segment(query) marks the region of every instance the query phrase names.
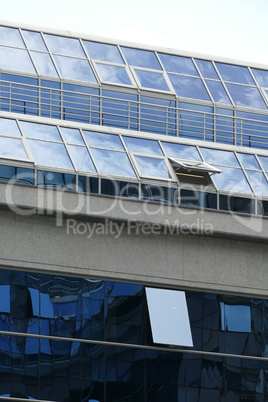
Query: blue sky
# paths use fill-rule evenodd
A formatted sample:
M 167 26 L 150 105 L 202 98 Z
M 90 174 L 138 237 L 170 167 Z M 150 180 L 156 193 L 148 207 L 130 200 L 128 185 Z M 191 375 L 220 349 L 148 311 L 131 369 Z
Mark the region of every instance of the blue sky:
M 160 46 L 249 61 L 268 65 L 267 32 L 268 0 L 262 0 L 148 0 L 137 0 L 130 2 L 123 0 L 71 0 L 46 0 L 46 2 L 39 2 L 35 0 L 0 0 L 1 11 L 0 18 L 8 21 L 25 23 L 38 26 L 62 29 L 83 33 L 128 40 L 129 41 Z

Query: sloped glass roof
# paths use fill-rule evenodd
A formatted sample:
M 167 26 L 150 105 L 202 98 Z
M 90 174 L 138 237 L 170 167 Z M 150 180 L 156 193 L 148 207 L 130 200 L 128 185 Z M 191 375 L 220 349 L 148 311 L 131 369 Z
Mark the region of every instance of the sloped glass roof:
M 174 158 L 194 167 L 197 163 L 212 167 L 205 171 L 213 173 L 213 168 L 222 172 L 212 176 L 211 179 L 216 189 L 229 192 L 268 196 L 268 157 L 258 153 L 254 154 L 250 149 L 248 153 L 241 152 L 241 148 L 226 151 L 214 148 L 211 143 L 210 147 L 188 144 L 181 144 L 176 141 L 166 141 L 136 137 L 124 134 L 108 133 L 75 128 L 71 128 L 59 125 L 38 123 L 21 119 L 18 120 L 0 117 L 0 158 L 13 160 L 18 163 L 27 161 L 33 163 L 40 168 L 58 169 L 73 172 L 83 172 L 89 175 L 100 175 L 114 177 L 127 177 L 136 180 L 148 178 L 176 183 L 177 179 L 169 158 Z
M 2 26 L 0 30 L 0 68 L 6 70 L 83 82 L 98 85 L 108 82 L 112 84 L 161 92 L 165 92 L 185 98 L 228 105 L 267 110 L 268 103 L 265 89 L 268 85 L 268 70 L 254 68 L 221 62 L 177 55 L 137 48 L 99 42 L 76 38 Z

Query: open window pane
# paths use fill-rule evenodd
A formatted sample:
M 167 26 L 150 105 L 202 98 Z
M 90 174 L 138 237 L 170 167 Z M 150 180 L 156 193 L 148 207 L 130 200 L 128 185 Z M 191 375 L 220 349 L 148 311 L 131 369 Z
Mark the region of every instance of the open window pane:
M 146 293 L 153 340 L 153 342 L 162 344 L 193 347 L 193 344 L 189 319 L 185 295 L 185 292 L 179 291 L 150 288 L 146 288 Z

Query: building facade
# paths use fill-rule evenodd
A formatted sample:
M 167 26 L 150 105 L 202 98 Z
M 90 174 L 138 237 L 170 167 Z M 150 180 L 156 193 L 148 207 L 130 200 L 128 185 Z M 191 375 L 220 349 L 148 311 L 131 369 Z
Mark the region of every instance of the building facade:
M 268 261 L 267 240 L 268 230 L 268 67 L 148 46 L 29 26 L 17 26 L 1 21 L 0 32 L 0 217 L 1 222 L 0 329 L 0 400 L 29 400 L 68 402 L 204 402 L 268 401 L 268 350 Z

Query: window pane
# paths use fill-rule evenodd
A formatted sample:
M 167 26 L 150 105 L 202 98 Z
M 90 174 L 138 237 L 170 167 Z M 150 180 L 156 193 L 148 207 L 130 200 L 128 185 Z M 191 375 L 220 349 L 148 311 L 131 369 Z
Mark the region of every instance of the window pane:
M 199 76 L 199 75 L 191 59 L 191 58 L 172 55 L 164 54 L 159 53 L 160 60 L 161 60 L 166 71 L 171 72 L 190 75 Z
M 96 79 L 90 66 L 88 61 L 86 60 L 77 59 L 63 56 L 59 56 L 55 55 L 54 58 L 56 62 L 58 68 L 62 77 L 65 78 L 81 81 L 90 82 L 96 83 Z
M 135 156 L 138 165 L 142 175 L 146 176 L 150 176 L 162 178 L 170 178 L 170 174 L 165 162 L 163 159 L 159 159 L 147 157 L 139 156 Z
M 54 143 L 46 141 L 34 140 L 30 139 L 27 141 L 29 145 L 34 158 L 35 162 L 40 165 L 56 167 L 61 168 L 73 169 L 71 162 L 65 148 L 63 144 Z
M 136 177 L 135 173 L 126 154 L 122 152 L 104 150 L 91 148 L 91 152 L 93 156 L 95 163 L 99 169 L 100 173 L 116 175 L 123 176 L 132 177 Z
M 70 128 L 60 127 L 60 131 L 64 139 L 67 143 L 81 145 L 85 145 L 82 137 L 79 130 Z
M 23 30 L 23 35 L 29 49 L 34 50 L 43 51 L 47 52 L 47 49 L 44 42 L 42 37 L 40 33 L 38 32 L 27 31 Z
M 109 134 L 99 133 L 97 132 L 83 131 L 86 141 L 89 146 L 119 150 L 124 150 L 123 146 L 119 137 L 120 136 Z
M 193 343 L 192 338 L 188 312 L 185 295 L 185 293 L 181 291 L 167 290 L 162 289 L 146 288 L 146 294 L 148 306 L 153 339 L 154 342 L 157 343 L 192 347 Z
M 220 189 L 235 192 L 247 193 L 251 194 L 252 192 L 242 170 L 240 169 L 225 167 L 221 167 L 222 173 L 215 175 L 213 175 L 213 179 L 218 189 Z
M 117 63 L 124 64 L 124 62 L 117 47 L 118 46 L 108 44 L 93 42 L 84 40 L 83 43 L 85 47 L 89 57 L 92 59 L 105 61 Z
M 96 170 L 94 166 L 90 156 L 87 149 L 84 147 L 72 145 L 68 145 L 68 149 L 69 151 L 75 166 L 78 170 L 95 172 Z
M 222 322 L 222 330 L 237 332 L 251 332 L 251 317 L 250 306 L 240 305 L 229 305 L 222 303 L 220 303 Z
M 131 65 L 139 67 L 143 67 L 148 68 L 161 70 L 160 64 L 159 63 L 154 52 L 150 51 L 124 47 L 120 47 L 126 59 L 128 64 Z
M 251 69 L 259 85 L 264 87 L 268 87 L 268 72 L 267 70 Z
M 157 141 L 151 140 L 143 139 L 132 137 L 123 137 L 123 138 L 128 150 L 131 152 L 134 152 L 146 154 L 160 155 L 162 156 L 163 154 Z
M 32 51 L 34 52 L 31 52 L 31 55 L 39 73 L 39 74 L 44 75 L 52 76 L 54 77 L 58 77 L 58 73 L 57 73 L 53 63 L 49 54 L 36 52 Z
M 144 71 L 135 69 L 136 74 L 139 80 L 142 87 L 150 88 L 155 89 L 169 91 L 169 88 L 163 75 L 164 74 L 147 71 Z
M 260 167 L 255 157 L 255 155 L 244 154 L 242 153 L 238 153 L 239 159 L 240 159 L 242 163 L 244 168 L 247 169 L 255 169 L 260 170 Z
M 5 156 L 17 158 L 24 158 L 28 159 L 28 157 L 24 149 L 23 142 L 19 139 L 8 138 L 4 137 L 0 137 L 0 154 L 1 156 Z
M 226 81 L 252 85 L 256 85 L 255 84 L 251 76 L 247 67 L 238 66 L 220 63 L 216 63 L 216 65 L 223 80 Z
M 0 27 L 0 43 L 4 45 L 10 46 L 19 47 L 25 48 L 25 46 L 22 39 L 18 29 L 11 28 L 7 27 Z
M 268 157 L 262 156 L 258 156 L 258 158 L 262 166 L 265 171 L 268 171 Z
M 248 170 L 246 172 L 253 187 L 255 194 L 259 195 L 263 195 L 267 196 L 268 194 L 268 185 L 267 181 L 262 172 L 259 172 Z
M 201 152 L 204 157 L 205 161 L 209 163 L 216 164 L 231 166 L 235 166 L 239 167 L 239 165 L 235 155 L 233 152 L 217 150 L 215 149 L 200 148 Z
M 78 39 L 64 37 L 46 34 L 44 36 L 49 48 L 52 53 L 57 53 L 62 55 L 66 55 L 76 57 L 80 57 L 84 58 L 86 57 L 80 43 Z
M 221 82 L 217 81 L 212 81 L 206 80 L 206 84 L 215 102 L 218 102 L 226 104 L 231 104 L 230 100 Z
M 203 77 L 206 78 L 219 79 L 218 74 L 217 74 L 213 65 L 211 61 L 199 60 L 195 59 L 195 61 Z
M 105 81 L 115 83 L 128 85 L 132 85 L 131 81 L 129 77 L 125 68 L 125 67 L 114 66 L 98 63 L 97 62 L 97 66 L 101 76 L 102 80 Z
M 56 126 L 47 125 L 29 122 L 20 121 L 20 124 L 23 132 L 26 137 L 36 138 L 41 139 L 58 141 L 62 141 L 57 128 Z
M 226 86 L 232 98 L 236 105 L 255 108 L 264 109 L 266 110 L 267 108 L 262 98 L 258 89 L 250 87 L 237 85 L 235 84 L 226 84 Z
M 34 68 L 30 58 L 27 51 L 26 50 L 3 47 L 0 46 L 0 68 L 30 73 L 36 74 L 36 72 Z M 18 62 L 19 59 L 19 64 Z
M 12 136 L 16 136 L 20 137 L 21 135 L 16 121 L 11 119 L 1 118 L 0 119 L 0 134 L 10 135 Z
M 170 157 L 178 158 L 182 159 L 193 160 L 201 161 L 201 158 L 195 146 L 191 146 L 179 144 L 170 143 L 166 142 L 161 142 L 162 145 L 167 156 Z
M 196 78 L 192 77 L 188 77 L 171 74 L 169 74 L 169 77 L 176 92 L 178 96 L 204 100 L 211 101 L 211 100 L 205 88 L 201 79 Z

